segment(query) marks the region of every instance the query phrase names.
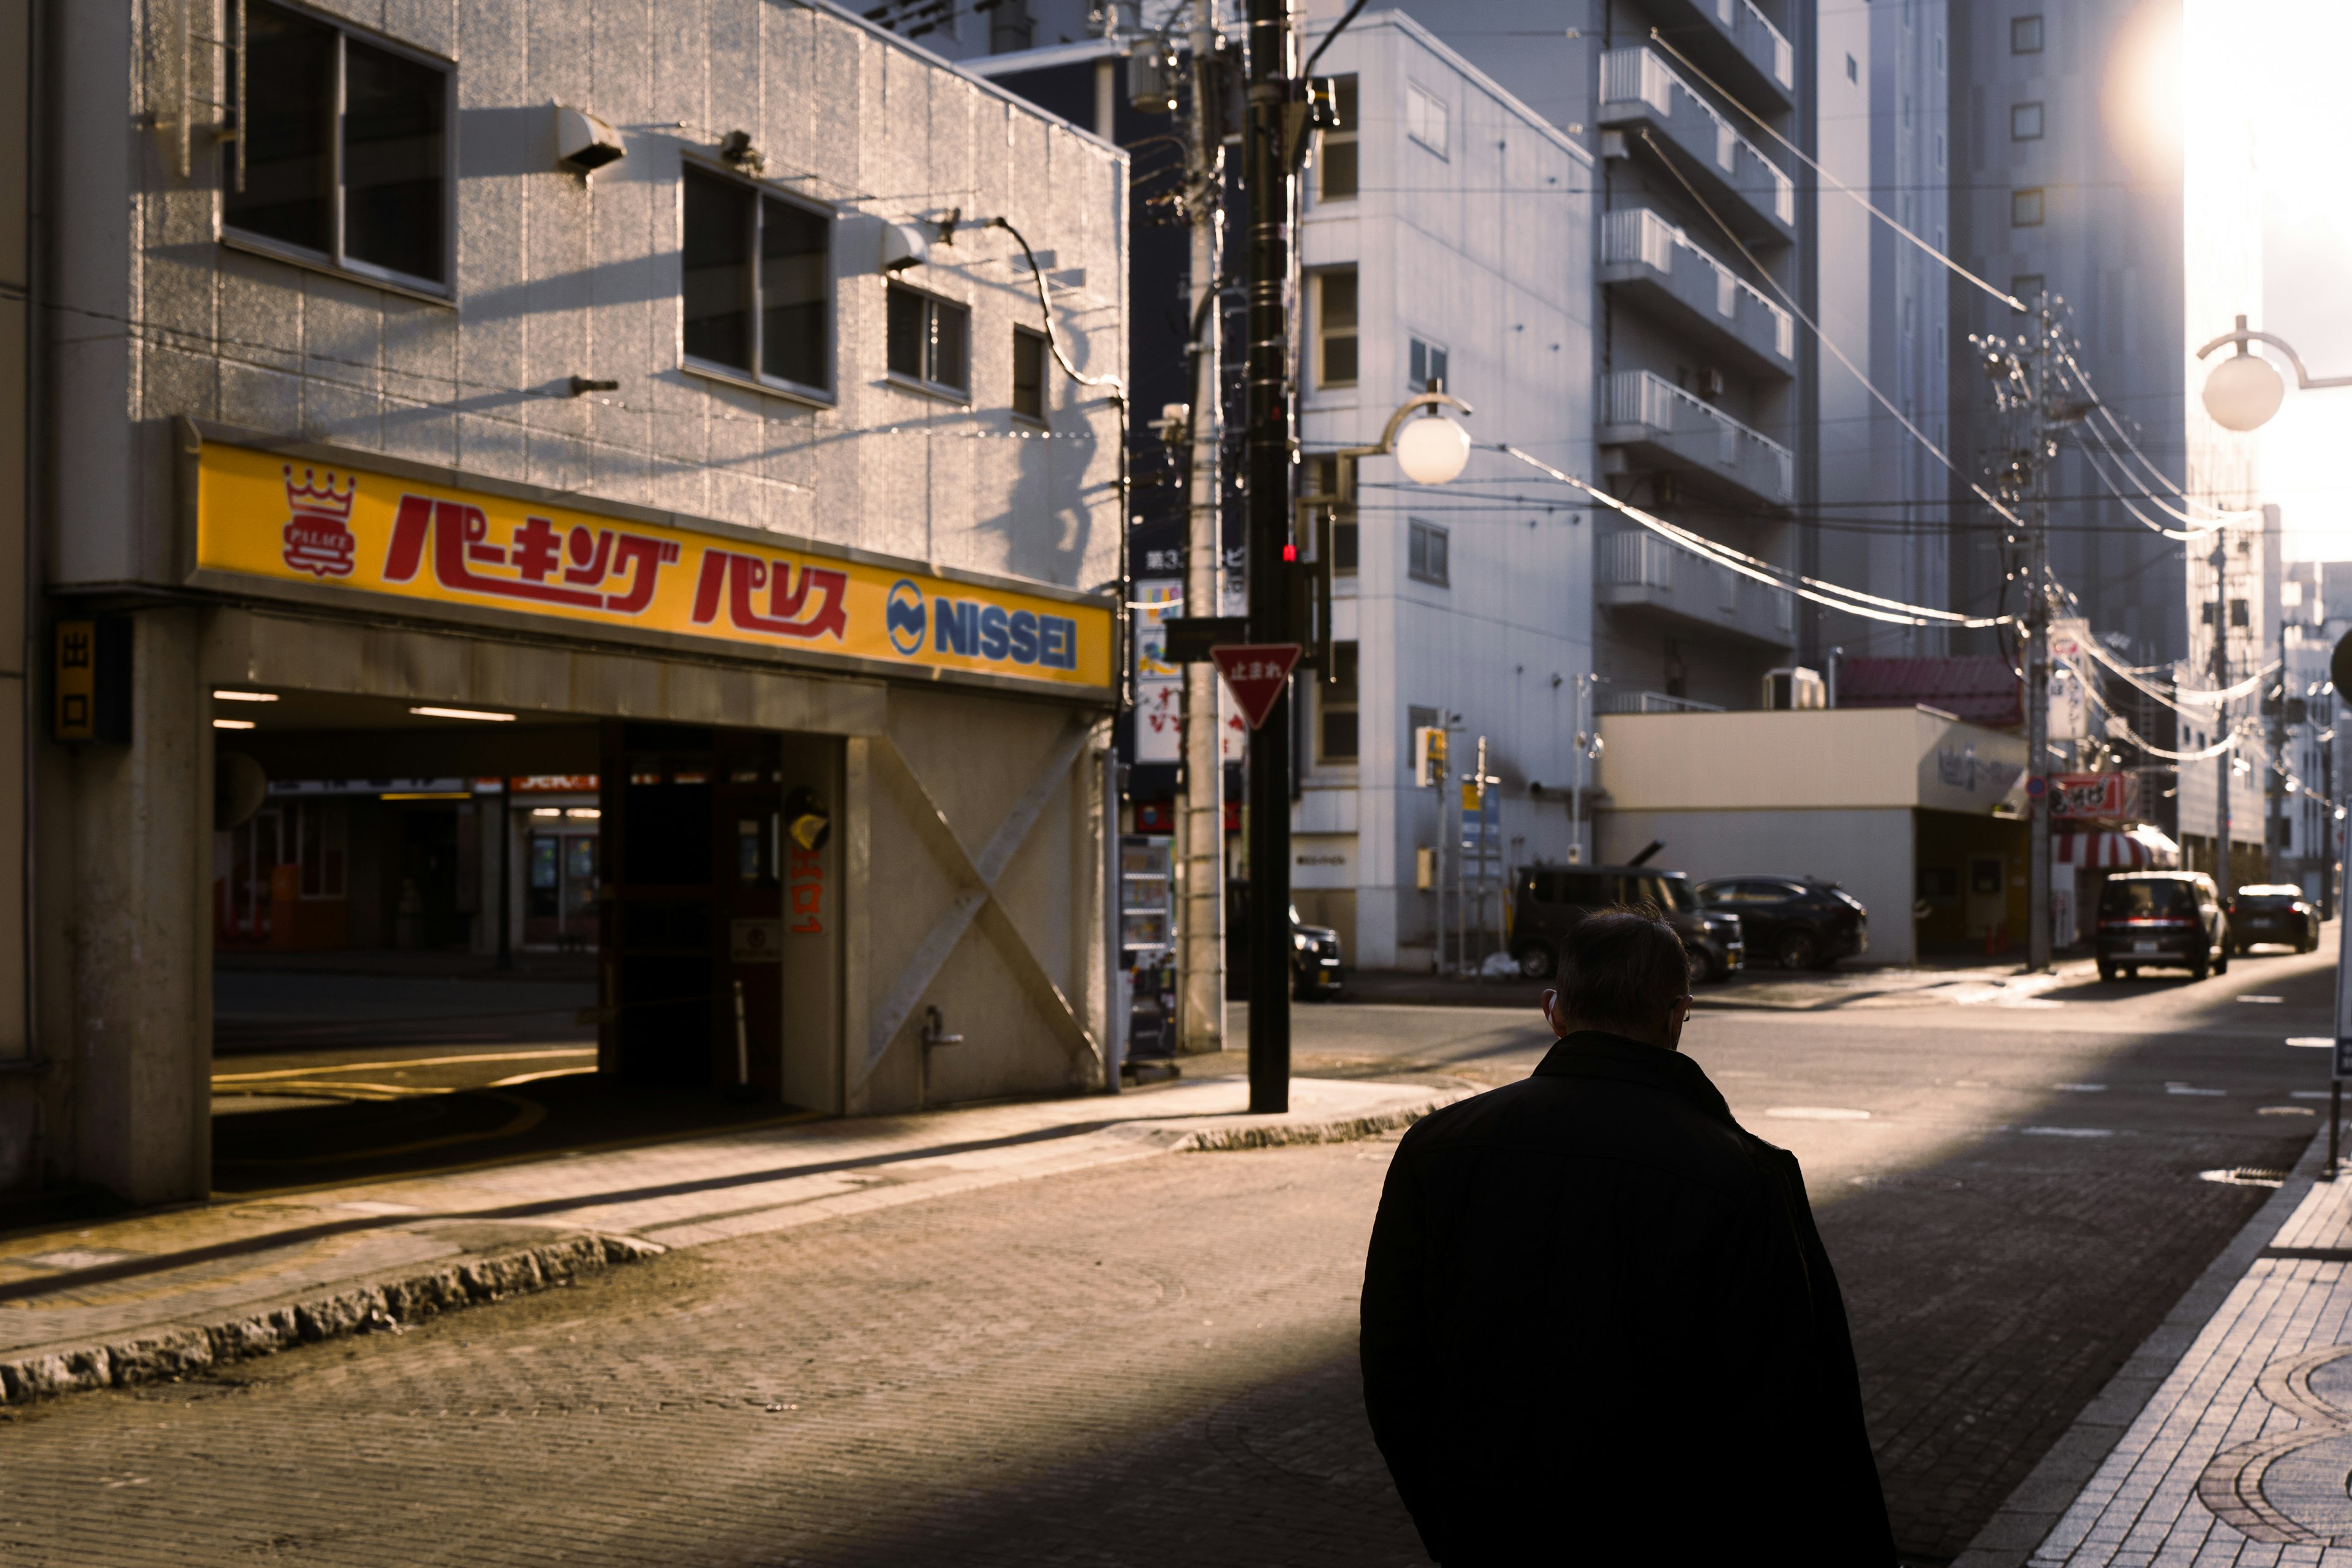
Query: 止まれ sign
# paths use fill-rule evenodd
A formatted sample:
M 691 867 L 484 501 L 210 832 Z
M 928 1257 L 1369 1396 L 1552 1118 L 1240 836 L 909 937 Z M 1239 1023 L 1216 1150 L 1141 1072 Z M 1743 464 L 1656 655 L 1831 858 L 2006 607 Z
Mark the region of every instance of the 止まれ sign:
M 195 561 L 197 571 L 394 597 L 423 607 L 492 608 L 583 626 L 687 636 L 754 647 L 1088 689 L 1111 686 L 1112 624 L 1109 606 L 949 579 L 900 565 L 677 526 L 372 471 L 369 468 L 206 440 L 196 454 Z

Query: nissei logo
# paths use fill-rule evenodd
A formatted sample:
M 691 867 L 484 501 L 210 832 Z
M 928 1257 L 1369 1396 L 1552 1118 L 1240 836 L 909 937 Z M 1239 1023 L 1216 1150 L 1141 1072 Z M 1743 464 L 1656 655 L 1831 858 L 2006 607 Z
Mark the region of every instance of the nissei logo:
M 933 647 L 938 652 L 1049 668 L 1076 669 L 1076 624 L 1074 618 L 1019 610 L 1009 612 L 1002 605 L 937 598 L 932 605 Z
M 927 628 L 924 597 L 920 589 L 910 580 L 902 578 L 892 585 L 886 605 L 886 626 L 892 646 L 900 655 L 910 657 L 921 651 Z

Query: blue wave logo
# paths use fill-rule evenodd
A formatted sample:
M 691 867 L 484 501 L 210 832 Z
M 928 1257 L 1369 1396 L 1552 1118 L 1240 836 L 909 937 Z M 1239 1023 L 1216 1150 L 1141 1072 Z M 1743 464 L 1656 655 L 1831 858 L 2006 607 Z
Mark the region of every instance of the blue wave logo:
M 923 594 L 910 579 L 900 579 L 890 588 L 886 604 L 886 626 L 892 646 L 900 655 L 910 657 L 920 651 L 926 636 L 927 621 Z

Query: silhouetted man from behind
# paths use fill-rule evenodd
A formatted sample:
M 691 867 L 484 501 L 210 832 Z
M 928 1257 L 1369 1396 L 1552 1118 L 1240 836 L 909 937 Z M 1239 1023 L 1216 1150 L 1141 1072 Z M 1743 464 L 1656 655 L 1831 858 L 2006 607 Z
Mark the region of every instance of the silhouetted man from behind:
M 1559 1038 L 1528 1079 L 1446 1108 L 1411 1130 L 1394 1156 L 1373 1233 L 1362 1300 L 1361 1355 L 1369 1415 L 1379 1444 L 1431 1554 L 1448 1568 L 1528 1564 L 1804 1563 L 1809 1568 L 1892 1568 L 1896 1557 L 1863 1414 L 1840 1289 L 1813 1225 L 1796 1159 L 1741 1130 L 1699 1066 L 1677 1050 L 1689 1002 L 1685 952 L 1673 929 L 1646 906 L 1589 916 L 1567 939 L 1560 990 L 1545 994 L 1545 1016 Z

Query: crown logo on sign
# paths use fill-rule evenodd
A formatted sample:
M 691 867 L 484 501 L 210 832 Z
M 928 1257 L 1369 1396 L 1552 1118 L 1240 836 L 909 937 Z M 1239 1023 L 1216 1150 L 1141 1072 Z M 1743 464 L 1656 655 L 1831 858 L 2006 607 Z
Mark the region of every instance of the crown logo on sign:
M 299 486 L 295 482 L 291 464 L 283 467 L 286 494 L 289 510 L 299 514 L 306 514 L 346 521 L 352 510 L 356 492 L 356 476 L 346 476 L 345 488 L 338 494 L 332 470 L 328 471 L 324 489 L 314 485 L 315 469 L 305 468 Z

